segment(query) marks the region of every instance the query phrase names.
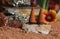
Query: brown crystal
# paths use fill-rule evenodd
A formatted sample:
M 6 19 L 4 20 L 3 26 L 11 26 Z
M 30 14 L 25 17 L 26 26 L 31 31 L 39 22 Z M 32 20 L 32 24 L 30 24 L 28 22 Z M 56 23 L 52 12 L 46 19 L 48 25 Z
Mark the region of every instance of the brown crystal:
M 5 26 L 6 20 L 6 16 L 4 14 L 0 12 L 0 26 Z

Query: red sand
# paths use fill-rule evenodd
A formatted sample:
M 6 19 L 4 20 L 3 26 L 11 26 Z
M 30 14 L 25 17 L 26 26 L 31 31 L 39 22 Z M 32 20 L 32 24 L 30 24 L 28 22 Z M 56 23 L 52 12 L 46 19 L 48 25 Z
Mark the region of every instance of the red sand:
M 43 35 L 45 34 L 40 33 L 36 34 L 38 33 L 32 33 L 34 32 L 27 33 L 19 28 L 15 28 L 6 26 L 4 27 L 0 27 L 0 39 L 60 39 L 60 22 L 55 22 L 57 23 L 51 24 L 52 26 L 52 28 L 49 34 L 47 35 Z

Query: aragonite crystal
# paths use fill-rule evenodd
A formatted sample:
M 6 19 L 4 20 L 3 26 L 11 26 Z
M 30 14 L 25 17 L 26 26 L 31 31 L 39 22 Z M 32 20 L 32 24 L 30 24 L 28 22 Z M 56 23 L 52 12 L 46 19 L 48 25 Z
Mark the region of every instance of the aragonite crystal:
M 10 22 L 9 20 L 9 25 L 10 27 L 21 28 L 22 26 L 21 22 L 17 22 L 16 20 L 11 20 Z
M 0 13 L 0 27 L 3 26 L 5 26 L 6 22 L 6 18 L 7 18 L 1 11 Z

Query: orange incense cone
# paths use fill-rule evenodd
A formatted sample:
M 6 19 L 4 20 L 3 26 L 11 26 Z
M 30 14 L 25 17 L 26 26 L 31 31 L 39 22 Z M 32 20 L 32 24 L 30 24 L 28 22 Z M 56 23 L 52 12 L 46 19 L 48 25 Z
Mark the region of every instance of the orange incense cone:
M 32 8 L 29 20 L 29 23 L 36 23 L 35 13 L 34 12 L 34 8 Z
M 45 21 L 45 16 L 48 12 L 48 11 L 44 9 L 40 9 L 38 20 L 38 23 L 44 23 Z

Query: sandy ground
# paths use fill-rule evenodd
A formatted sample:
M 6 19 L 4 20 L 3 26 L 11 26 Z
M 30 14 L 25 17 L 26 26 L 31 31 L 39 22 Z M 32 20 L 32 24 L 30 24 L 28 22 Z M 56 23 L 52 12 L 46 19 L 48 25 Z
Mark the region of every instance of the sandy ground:
M 58 22 L 51 24 L 52 26 L 52 28 L 49 34 L 47 35 L 40 33 L 36 34 L 38 33 L 35 33 L 31 32 L 27 33 L 19 28 L 10 27 L 6 26 L 4 27 L 0 27 L 0 39 L 60 39 L 60 22 Z

